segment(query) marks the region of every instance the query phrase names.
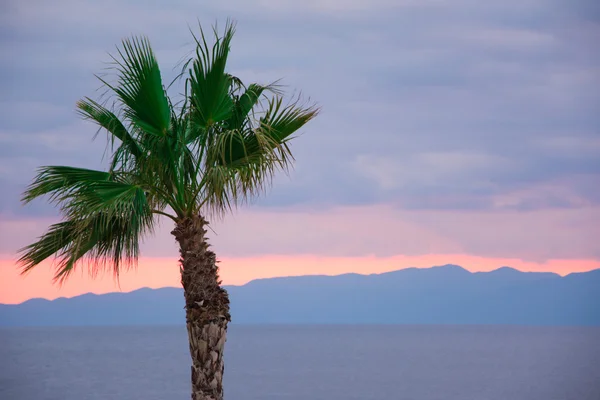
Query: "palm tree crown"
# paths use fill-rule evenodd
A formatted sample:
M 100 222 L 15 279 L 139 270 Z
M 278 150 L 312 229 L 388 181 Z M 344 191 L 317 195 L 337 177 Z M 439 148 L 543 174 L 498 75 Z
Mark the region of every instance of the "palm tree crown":
M 43 166 L 23 196 L 23 202 L 45 195 L 60 208 L 64 220 L 50 226 L 49 230 L 34 243 L 22 249 L 19 261 L 23 272 L 27 272 L 46 259 L 56 256 L 56 281 L 63 282 L 82 260 L 94 274 L 106 268 L 118 275 L 120 270 L 136 264 L 140 239 L 153 232 L 158 216 L 166 216 L 177 222 L 198 215 L 218 216 L 259 193 L 269 184 L 275 171 L 288 168 L 292 159 L 288 144 L 292 134 L 317 115 L 319 109 L 313 105 L 305 106 L 296 101 L 284 105 L 281 93 L 276 85 L 245 84 L 225 71 L 235 25 L 228 23 L 222 37 L 215 32 L 215 44 L 209 48 L 203 32 L 195 38 L 195 54 L 185 63 L 180 78 L 184 80 L 184 92 L 180 101 L 174 104 L 167 94 L 156 58 L 147 39 L 135 37 L 124 41 L 113 58 L 117 81 L 112 84 L 99 77 L 115 102 L 111 107 L 86 97 L 77 103 L 78 113 L 109 133 L 111 154 L 109 167 L 104 171 L 62 166 Z

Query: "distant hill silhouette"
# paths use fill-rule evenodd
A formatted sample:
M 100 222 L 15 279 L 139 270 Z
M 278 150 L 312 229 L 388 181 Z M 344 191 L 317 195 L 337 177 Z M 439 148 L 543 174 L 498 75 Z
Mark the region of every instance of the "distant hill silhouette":
M 472 273 L 454 264 L 424 269 L 410 268 L 387 273 L 370 275 L 348 274 L 336 276 L 305 276 L 254 280 L 243 286 L 229 286 L 234 323 L 247 324 L 514 324 L 537 325 L 600 325 L 600 270 L 570 274 L 564 277 L 551 273 L 525 273 L 506 267 L 485 273 Z M 18 305 L 0 305 L 0 326 L 18 326 L 182 324 L 184 320 L 184 306 L 182 290 L 177 288 L 150 289 L 146 288 L 127 293 L 113 293 L 101 295 L 87 294 L 71 298 L 60 298 L 53 301 L 33 299 Z

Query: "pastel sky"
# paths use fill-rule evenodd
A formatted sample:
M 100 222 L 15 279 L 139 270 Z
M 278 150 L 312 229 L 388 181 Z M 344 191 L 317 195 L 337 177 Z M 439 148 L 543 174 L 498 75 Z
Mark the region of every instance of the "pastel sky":
M 240 284 L 259 277 L 308 274 L 375 273 L 414 266 L 423 267 L 453 263 L 474 271 L 487 271 L 506 265 L 528 271 L 552 271 L 562 274 L 600 268 L 600 54 L 596 47 L 600 39 L 600 3 L 588 0 L 506 0 L 498 3 L 475 0 L 243 0 L 210 2 L 186 0 L 155 1 L 7 0 L 0 5 L 0 99 L 0 303 L 17 303 L 33 297 L 51 298 L 120 290 L 109 275 L 92 282 L 83 270 L 62 288 L 52 285 L 50 263 L 22 278 L 15 267 L 16 250 L 32 241 L 60 216 L 41 200 L 25 207 L 19 204 L 19 196 L 39 165 L 70 165 L 101 169 L 104 144 L 102 135 L 92 142 L 96 127 L 79 120 L 73 108 L 78 98 L 98 95 L 94 73 L 101 73 L 115 44 L 130 34 L 147 34 L 154 46 L 166 80 L 175 75 L 174 66 L 192 49 L 189 29 L 199 19 L 205 27 L 231 16 L 238 24 L 229 66 L 230 72 L 246 81 L 270 82 L 282 77 L 291 92 L 298 89 L 322 105 L 322 114 L 307 126 L 293 145 L 297 165 L 289 176 L 280 175 L 265 197 L 212 225 L 211 240 L 220 259 L 224 284 Z M 121 290 L 178 285 L 177 249 L 169 232 L 172 224 L 166 219 L 155 236 L 145 241 L 138 270 L 122 274 Z

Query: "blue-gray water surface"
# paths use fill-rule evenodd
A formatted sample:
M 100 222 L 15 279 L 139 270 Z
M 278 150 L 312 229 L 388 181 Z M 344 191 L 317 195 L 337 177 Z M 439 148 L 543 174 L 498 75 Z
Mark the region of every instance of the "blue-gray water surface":
M 424 400 L 600 400 L 600 328 L 477 326 L 234 326 L 230 327 L 226 351 L 225 396 L 226 400 L 389 399 Z M 162 400 L 189 399 L 189 378 L 190 364 L 185 327 L 153 327 L 20 328 L 0 330 L 0 400 L 62 400 L 103 399 Z

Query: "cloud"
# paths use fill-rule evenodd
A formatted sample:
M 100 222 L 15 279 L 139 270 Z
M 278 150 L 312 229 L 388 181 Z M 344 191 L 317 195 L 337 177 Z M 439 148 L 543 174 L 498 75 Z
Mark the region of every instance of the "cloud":
M 586 1 L 536 0 L 488 3 L 471 0 L 441 1 L 330 1 L 320 2 L 229 1 L 200 6 L 196 1 L 158 2 L 81 2 L 72 0 L 20 2 L 13 0 L 3 5 L 0 51 L 11 56 L 0 61 L 1 83 L 0 139 L 3 145 L 0 181 L 10 192 L 3 204 L 3 214 L 34 213 L 33 209 L 19 207 L 14 200 L 32 175 L 34 164 L 54 163 L 99 165 L 102 145 L 88 145 L 94 130 L 90 125 L 79 125 L 73 109 L 77 98 L 97 94 L 98 83 L 91 74 L 101 72 L 115 43 L 131 33 L 148 35 L 153 42 L 167 80 L 174 75 L 173 67 L 191 48 L 187 24 L 195 26 L 197 15 L 205 25 L 232 15 L 239 23 L 233 47 L 230 69 L 244 79 L 270 82 L 282 77 L 291 90 L 299 89 L 319 102 L 324 110 L 293 146 L 298 158 L 291 178 L 279 176 L 269 196 L 256 203 L 263 207 L 326 207 L 381 204 L 395 204 L 409 209 L 448 210 L 496 210 L 508 207 L 536 210 L 585 207 L 599 204 L 600 164 L 598 160 L 600 85 L 600 55 L 593 51 L 594 37 L 600 37 L 597 8 Z
M 597 240 L 600 235 L 600 207 L 584 205 L 576 207 L 555 207 L 525 206 L 540 200 L 529 193 L 525 192 L 499 198 L 497 202 L 509 203 L 500 210 L 491 213 L 487 209 L 473 210 L 435 210 L 411 209 L 398 205 L 331 207 L 325 209 L 303 208 L 247 208 L 221 221 L 212 221 L 209 239 L 219 257 L 256 257 L 264 255 L 338 257 L 390 257 L 400 255 L 413 257 L 440 254 L 462 254 L 492 258 L 513 258 L 533 262 L 543 262 L 553 259 L 583 259 L 600 261 L 600 251 Z M 16 217 L 2 222 L 0 233 L 0 254 L 11 254 L 44 232 L 53 219 L 25 219 Z M 144 257 L 178 257 L 177 245 L 170 232 L 173 228 L 172 221 L 164 219 L 154 235 L 145 239 L 141 250 Z

